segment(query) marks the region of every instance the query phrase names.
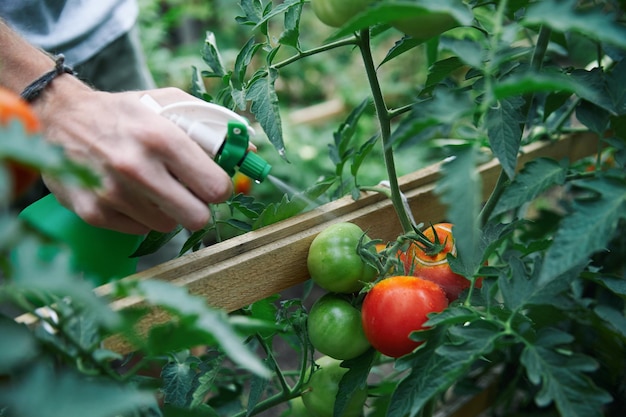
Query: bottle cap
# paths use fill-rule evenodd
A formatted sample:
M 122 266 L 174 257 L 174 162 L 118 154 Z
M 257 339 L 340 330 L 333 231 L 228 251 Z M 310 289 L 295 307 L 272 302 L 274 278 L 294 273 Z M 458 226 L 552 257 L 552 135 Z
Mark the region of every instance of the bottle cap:
M 239 168 L 239 171 L 254 180 L 261 182 L 266 178 L 269 173 L 271 169 L 271 165 L 258 155 L 252 152 L 247 152 L 245 157 Z

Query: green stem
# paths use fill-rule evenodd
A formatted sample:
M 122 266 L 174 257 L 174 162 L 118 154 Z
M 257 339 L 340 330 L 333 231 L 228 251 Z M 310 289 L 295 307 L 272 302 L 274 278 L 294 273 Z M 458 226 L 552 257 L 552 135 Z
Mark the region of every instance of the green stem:
M 486 224 L 498 201 L 505 189 L 505 185 L 508 181 L 508 177 L 504 170 L 501 170 L 496 183 L 490 195 L 482 209 L 479 215 L 479 224 L 481 228 Z
M 270 66 L 275 69 L 279 69 L 299 60 L 307 57 L 313 55 L 334 49 L 345 46 L 358 44 L 358 40 L 356 36 L 354 36 L 349 38 L 343 39 L 304 51 L 300 51 L 295 55 L 292 56 Z
M 368 80 L 372 93 L 375 107 L 380 127 L 384 159 L 391 191 L 391 200 L 399 219 L 404 232 L 409 232 L 413 230 L 413 226 L 403 204 L 399 187 L 392 147 L 390 142 L 391 132 L 391 127 L 389 114 L 385 102 L 377 75 L 370 48 L 370 37 L 369 28 L 360 31 L 360 48 Z

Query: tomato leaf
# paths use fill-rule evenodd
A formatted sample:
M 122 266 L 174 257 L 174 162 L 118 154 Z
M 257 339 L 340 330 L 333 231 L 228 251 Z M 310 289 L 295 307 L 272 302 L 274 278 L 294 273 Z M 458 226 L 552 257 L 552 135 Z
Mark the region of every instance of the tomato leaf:
M 589 8 L 585 11 L 581 11 L 574 0 L 565 0 L 561 1 L 533 3 L 528 9 L 521 23 L 528 26 L 544 25 L 557 32 L 578 32 L 590 38 L 624 48 L 626 44 L 626 28 L 616 22 L 614 14 L 607 13 L 599 7 Z
M 208 66 L 211 71 L 212 72 L 204 74 L 207 76 L 214 77 L 223 77 L 226 73 L 216 42 L 215 34 L 211 31 L 207 31 L 204 44 L 201 52 L 201 56 L 203 60 Z
M 563 353 L 563 350 L 558 351 L 559 345 L 571 342 L 573 337 L 556 329 L 545 328 L 539 335 L 534 344 L 526 344 L 520 359 L 526 370 L 527 376 L 532 383 L 539 386 L 540 390 L 535 397 L 535 401 L 539 407 L 544 407 L 554 402 L 561 415 L 576 417 L 602 417 L 602 406 L 612 400 L 609 394 L 595 385 L 585 374 L 594 371 L 597 367 L 597 363 L 590 357 L 576 353 Z
M 197 374 L 196 369 L 199 359 L 190 356 L 180 357 L 175 355 L 163 368 L 161 374 L 163 381 L 163 387 L 164 401 L 175 406 L 181 407 L 187 407 L 191 401 L 191 396 Z
M 302 10 L 303 0 L 287 0 L 275 8 L 274 11 L 286 9 L 284 19 L 284 29 L 279 38 L 279 42 L 284 45 L 290 46 L 300 51 L 299 37 L 300 33 L 299 27 Z
M 149 304 L 156 305 L 185 320 L 183 324 L 193 326 L 195 330 L 204 332 L 211 337 L 218 343 L 234 362 L 246 369 L 260 376 L 266 377 L 270 375 L 269 371 L 259 358 L 244 345 L 243 338 L 238 334 L 229 321 L 228 317 L 224 311 L 212 308 L 207 304 L 204 298 L 190 294 L 186 288 L 180 287 L 164 281 L 147 280 L 134 283 L 135 295 L 143 297 Z
M 368 376 L 377 354 L 374 349 L 370 349 L 356 358 L 349 360 L 342 361 L 341 367 L 349 369 L 342 377 L 339 383 L 333 415 L 338 416 L 342 415 L 353 393 L 358 389 L 367 385 L 367 380 Z
M 560 224 L 553 241 L 545 256 L 545 260 L 539 278 L 538 284 L 543 285 L 557 278 L 562 274 L 586 261 L 591 254 L 606 248 L 607 241 L 612 235 L 620 218 L 626 218 L 626 184 L 622 181 L 612 180 L 606 179 L 592 179 L 588 181 L 578 181 L 573 184 L 597 195 L 593 197 L 577 199 L 572 205 L 572 210 L 570 214 L 564 217 Z
M 482 263 L 482 254 L 480 250 L 481 233 L 478 227 L 478 221 L 481 204 L 482 188 L 481 180 L 477 173 L 476 168 L 478 157 L 476 148 L 470 146 L 458 152 L 454 158 L 445 162 L 442 167 L 442 177 L 438 180 L 435 190 L 447 208 L 447 217 L 453 225 L 452 231 L 457 249 L 457 256 L 449 262 L 454 271 L 469 278 L 473 277 Z
M 438 85 L 448 77 L 455 71 L 463 67 L 463 62 L 458 57 L 454 56 L 436 62 L 429 68 L 427 78 L 424 87 L 420 93 L 420 96 L 424 96 L 431 93 L 436 87 Z
M 275 82 L 278 76 L 278 71 L 275 69 L 266 69 L 252 79 L 251 84 L 247 87 L 246 98 L 252 102 L 250 110 L 255 116 L 272 144 L 281 156 L 285 159 L 285 150 L 278 98 L 275 89 Z
M 437 331 L 437 339 L 431 343 L 427 342 L 413 353 L 398 360 L 399 366 L 411 369 L 410 373 L 399 383 L 391 398 L 387 416 L 404 416 L 415 417 L 429 400 L 443 392 L 452 385 L 469 370 L 476 360 L 492 351 L 498 338 L 502 333 L 494 326 L 473 327 L 481 322 L 473 322 L 470 329 L 460 330 L 456 337 L 463 339 L 457 341 L 453 344 L 444 342 L 447 332 L 444 328 Z
M 24 371 L 21 377 L 4 387 L 0 392 L 0 405 L 12 415 L 23 417 L 57 417 L 61 409 L 64 417 L 83 417 L 87 414 L 91 417 L 107 417 L 124 414 L 131 415 L 142 410 L 146 412 L 150 407 L 154 410 L 158 409 L 154 392 L 146 390 L 140 390 L 133 384 L 122 384 L 100 378 L 78 374 L 65 368 L 59 369 L 53 367 L 48 363 L 35 363 Z
M 487 113 L 486 118 L 486 126 L 491 149 L 500 162 L 503 169 L 509 178 L 515 177 L 515 172 L 522 133 L 521 124 L 523 117 L 521 109 L 524 104 L 524 100 L 518 96 L 505 99 L 498 100 L 497 105 L 491 107 Z
M 552 186 L 557 185 L 562 185 L 565 181 L 567 170 L 565 163 L 559 163 L 553 159 L 543 158 L 537 158 L 527 163 L 523 168 L 505 189 L 491 215 L 493 217 L 521 206 L 525 203 L 533 200 L 541 193 L 545 191 Z

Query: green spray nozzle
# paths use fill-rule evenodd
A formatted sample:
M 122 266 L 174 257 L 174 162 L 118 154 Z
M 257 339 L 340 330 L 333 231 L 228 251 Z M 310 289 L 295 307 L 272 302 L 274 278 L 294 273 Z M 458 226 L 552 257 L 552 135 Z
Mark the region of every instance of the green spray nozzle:
M 235 173 L 235 168 L 238 167 L 240 172 L 256 181 L 262 182 L 267 176 L 271 169 L 271 165 L 258 155 L 248 150 L 249 146 L 249 139 L 246 126 L 239 122 L 231 120 L 228 124 L 228 129 L 226 137 L 221 149 L 215 159 L 218 164 L 232 177 Z

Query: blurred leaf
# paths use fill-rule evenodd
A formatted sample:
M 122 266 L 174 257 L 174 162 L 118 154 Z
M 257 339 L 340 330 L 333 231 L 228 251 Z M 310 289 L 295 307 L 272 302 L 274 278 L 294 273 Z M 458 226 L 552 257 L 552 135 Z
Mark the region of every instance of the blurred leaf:
M 463 149 L 442 165 L 442 176 L 437 182 L 435 191 L 446 206 L 446 217 L 453 226 L 452 230 L 457 250 L 457 258 L 449 260 L 454 271 L 468 278 L 472 278 L 482 263 L 482 254 L 480 250 L 481 235 L 478 226 L 478 220 L 481 206 L 482 184 L 480 177 L 477 171 L 478 153 L 475 147 L 471 146 Z
M 278 71 L 274 69 L 268 69 L 263 73 L 254 78 L 248 88 L 246 94 L 246 99 L 252 102 L 250 110 L 253 113 L 267 135 L 270 141 L 281 156 L 285 158 L 285 151 L 278 99 L 275 89 L 275 82 L 278 76 Z
M 204 298 L 189 294 L 187 289 L 167 282 L 154 280 L 146 280 L 133 283 L 135 285 L 136 295 L 143 297 L 147 303 L 163 308 L 176 316 L 187 318 L 186 322 L 195 330 L 202 331 L 211 336 L 234 362 L 246 369 L 258 375 L 268 377 L 270 373 L 257 356 L 245 346 L 242 338 L 229 323 L 228 317 L 224 311 L 208 307 Z
M 215 34 L 211 31 L 207 31 L 201 54 L 203 61 L 207 64 L 211 71 L 211 73 L 205 73 L 205 76 L 218 77 L 223 77 L 226 73 L 216 42 Z
M 446 50 L 451 52 L 456 56 L 464 63 L 474 68 L 479 69 L 483 67 L 483 62 L 485 58 L 485 48 L 479 43 L 470 39 L 459 39 L 443 36 L 440 41 L 440 46 L 441 50 Z
M 165 233 L 156 231 L 151 231 L 149 232 L 136 250 L 130 257 L 139 257 L 154 253 L 166 244 L 179 233 L 184 229 L 179 225 L 170 232 Z
M 497 99 L 501 99 L 519 95 L 537 92 L 549 92 L 553 93 L 564 92 L 570 92 L 582 97 L 592 97 L 598 95 L 598 92 L 576 78 L 565 74 L 554 72 L 542 72 L 538 73 L 530 72 L 525 72 L 512 75 L 499 81 L 493 90 Z
M 565 163 L 561 164 L 554 160 L 546 158 L 538 158 L 528 162 L 511 182 L 504 190 L 493 211 L 492 216 L 496 216 L 510 210 L 521 207 L 525 203 L 533 200 L 540 194 L 555 185 L 562 185 L 565 181 L 567 170 Z
M 455 71 L 463 67 L 463 62 L 457 57 L 451 57 L 435 62 L 429 69 L 427 78 L 424 87 L 420 93 L 420 97 L 432 92 L 438 85 Z
M 0 403 L 6 406 L 10 415 L 25 417 L 82 417 L 86 416 L 95 417 L 109 417 L 134 412 L 151 407 L 156 407 L 156 397 L 154 392 L 141 390 L 131 384 L 120 384 L 107 380 L 81 375 L 65 370 L 54 371 L 52 365 L 40 363 L 32 367 L 20 378 L 12 381 L 12 385 L 5 387 L 0 392 Z
M 7 375 L 15 368 L 21 366 L 25 363 L 37 357 L 39 350 L 35 337 L 24 324 L 19 324 L 10 318 L 0 315 L 0 333 L 2 336 L 0 339 L 0 375 Z
M 616 229 L 618 220 L 626 217 L 626 184 L 622 181 L 616 181 L 607 179 L 592 179 L 588 181 L 578 181 L 573 184 L 595 194 L 596 197 L 574 200 L 571 213 L 564 217 L 550 247 L 545 256 L 545 261 L 539 279 L 539 284 L 544 285 L 570 269 L 587 261 L 592 254 L 607 247 L 608 241 Z
M 559 411 L 560 415 L 575 417 L 602 417 L 602 405 L 611 401 L 611 397 L 603 390 L 597 387 L 585 373 L 594 371 L 597 367 L 597 363 L 589 357 L 581 354 L 565 354 L 556 351 L 560 344 L 571 342 L 572 337 L 557 330 L 545 328 L 542 332 L 535 344 L 526 344 L 519 360 L 524 366 L 529 379 L 533 384 L 540 386 L 540 390 L 535 397 L 535 401 L 539 407 L 544 407 L 554 402 Z
M 404 18 L 417 17 L 426 17 L 433 13 L 444 13 L 448 15 L 461 25 L 470 25 L 473 19 L 473 15 L 470 9 L 462 2 L 451 0 L 442 0 L 435 2 L 424 0 L 417 0 L 415 1 L 400 1 L 375 3 L 366 8 L 363 12 L 356 15 L 327 39 L 327 41 L 331 41 L 344 37 L 362 29 L 382 23 L 387 23 Z
M 517 158 L 520 146 L 522 131 L 521 124 L 523 120 L 523 115 L 521 109 L 524 104 L 524 100 L 520 97 L 510 97 L 506 99 L 500 99 L 496 105 L 491 107 L 487 113 L 485 122 L 491 149 L 500 162 L 503 169 L 509 178 L 514 178 L 517 164 Z
M 413 138 L 417 136 L 428 128 L 433 127 L 438 131 L 442 131 L 447 127 L 451 126 L 466 118 L 474 112 L 475 104 L 467 94 L 449 91 L 444 89 L 436 89 L 433 94 L 432 98 L 415 103 L 412 108 L 410 113 L 402 119 L 393 132 L 390 141 L 391 143 L 401 145 L 405 143 L 411 143 Z
M 544 25 L 557 32 L 578 32 L 592 39 L 626 48 L 626 28 L 617 23 L 614 16 L 603 11 L 599 5 L 593 9 L 588 8 L 584 11 L 578 9 L 576 0 L 560 0 L 562 1 L 539 2 L 533 3 L 528 9 L 522 21 L 523 24 L 529 26 Z
M 594 310 L 595 314 L 604 321 L 606 327 L 612 329 L 624 339 L 626 339 L 626 317 L 624 316 L 624 312 L 614 308 L 608 305 L 598 305 Z

